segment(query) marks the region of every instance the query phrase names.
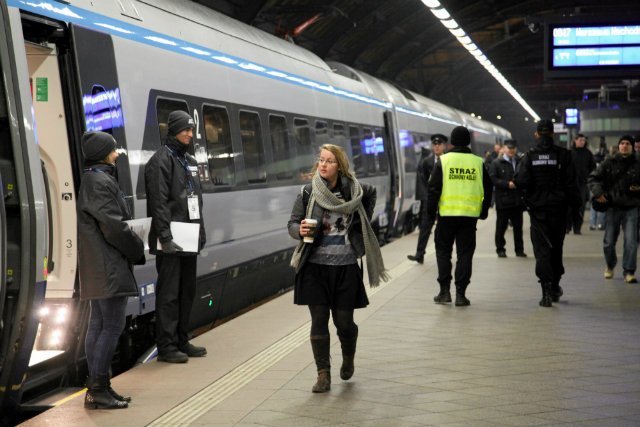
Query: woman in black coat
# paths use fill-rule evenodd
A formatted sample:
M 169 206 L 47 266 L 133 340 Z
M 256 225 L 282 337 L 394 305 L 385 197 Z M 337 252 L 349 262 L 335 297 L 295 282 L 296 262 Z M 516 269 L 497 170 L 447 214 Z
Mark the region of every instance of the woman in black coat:
M 115 150 L 116 142 L 111 135 L 101 132 L 88 132 L 83 135 L 82 144 L 85 160 L 85 167 L 78 195 L 77 211 L 78 217 L 78 251 L 81 300 L 89 300 L 91 311 L 85 342 L 85 349 L 89 371 L 88 388 L 85 398 L 85 407 L 92 409 L 111 409 L 126 408 L 131 398 L 121 396 L 111 388 L 109 374 L 112 357 L 125 324 L 125 310 L 128 296 L 138 296 L 138 289 L 133 273 L 133 264 L 141 264 L 145 262 L 143 242 L 124 221 L 131 219 L 131 214 L 115 176 L 115 164 L 118 154 Z

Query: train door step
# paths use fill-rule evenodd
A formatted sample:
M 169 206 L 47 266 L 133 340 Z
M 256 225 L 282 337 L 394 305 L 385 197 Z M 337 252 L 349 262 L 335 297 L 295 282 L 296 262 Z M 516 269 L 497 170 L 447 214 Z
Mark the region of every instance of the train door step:
M 84 390 L 84 387 L 61 387 L 46 393 L 20 405 L 21 412 L 41 412 L 59 405 L 71 399 Z

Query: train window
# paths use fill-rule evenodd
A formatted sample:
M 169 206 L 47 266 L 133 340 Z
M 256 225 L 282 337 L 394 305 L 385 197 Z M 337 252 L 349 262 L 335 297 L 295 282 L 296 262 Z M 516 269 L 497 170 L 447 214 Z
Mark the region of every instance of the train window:
M 159 130 L 160 141 L 164 141 L 167 137 L 168 131 L 167 123 L 169 114 L 173 111 L 178 110 L 182 110 L 189 114 L 189 110 L 186 102 L 182 101 L 162 98 L 158 98 L 156 104 L 156 108 L 157 118 Z
M 321 121 L 315 121 L 315 142 L 318 149 L 323 145 L 331 142 L 329 136 L 328 131 L 328 127 L 327 122 Z
M 266 170 L 264 156 L 264 150 L 259 115 L 253 112 L 240 111 L 239 115 L 240 125 L 240 132 L 243 145 L 243 150 L 245 170 L 248 183 L 253 184 L 266 182 Z
M 344 125 L 340 124 L 335 124 L 333 125 L 332 134 L 332 139 L 334 144 L 340 146 L 344 148 L 346 148 L 346 134 Z
M 274 164 L 272 166 L 277 180 L 289 180 L 293 178 L 293 167 L 292 163 L 293 155 L 290 144 L 286 121 L 284 116 L 269 115 L 269 125 Z
M 388 171 L 388 158 L 387 154 L 385 150 L 385 137 L 383 131 L 379 128 L 374 129 L 375 145 L 375 155 L 377 159 L 378 169 L 381 174 L 386 174 Z
M 294 133 L 296 140 L 296 146 L 297 154 L 295 158 L 293 168 L 298 174 L 300 181 L 308 181 L 310 178 L 309 171 L 312 169 L 316 155 L 311 144 L 311 131 L 308 120 L 299 118 L 294 118 Z
M 351 149 L 352 157 L 353 169 L 357 177 L 361 177 L 366 176 L 366 171 L 364 159 L 360 137 L 360 132 L 358 127 L 353 126 L 349 126 L 349 134 Z
M 232 145 L 228 113 L 225 108 L 203 105 L 203 115 L 205 135 L 207 148 L 207 156 L 212 183 L 217 186 L 227 186 L 235 184 L 235 171 L 234 154 Z
M 413 135 L 409 132 L 405 130 L 401 130 L 399 133 L 400 137 L 400 145 L 402 148 L 404 155 L 404 168 L 405 172 L 410 173 L 415 172 L 417 168 L 417 161 L 416 152 L 414 146 L 414 142 Z

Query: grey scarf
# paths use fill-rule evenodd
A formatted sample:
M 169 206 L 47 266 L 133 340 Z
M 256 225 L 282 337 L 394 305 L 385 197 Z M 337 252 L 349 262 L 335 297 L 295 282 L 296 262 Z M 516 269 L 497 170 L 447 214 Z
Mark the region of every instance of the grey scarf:
M 347 201 L 341 200 L 331 192 L 317 171 L 312 180 L 312 190 L 307 208 L 306 217 L 310 217 L 315 203 L 329 211 L 350 215 L 357 211 L 360 217 L 370 286 L 375 287 L 380 284 L 380 280 L 388 281 L 390 277 L 386 271 L 378 242 L 367 215 L 362 204 L 363 191 L 362 187 L 355 177 L 350 178 L 350 186 L 351 200 Z M 303 241 L 301 240 L 295 250 L 291 260 L 291 266 L 295 268 L 299 265 L 304 245 Z

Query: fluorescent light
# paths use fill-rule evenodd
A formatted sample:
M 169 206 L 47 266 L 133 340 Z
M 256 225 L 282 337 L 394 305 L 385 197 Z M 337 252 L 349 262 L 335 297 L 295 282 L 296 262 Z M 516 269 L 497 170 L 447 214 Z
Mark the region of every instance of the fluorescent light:
M 422 3 L 431 10 L 431 11 L 451 33 L 474 57 L 511 95 L 532 117 L 536 121 L 540 120 L 540 117 L 526 101 L 522 97 L 502 74 L 498 70 L 465 32 L 462 28 L 459 28 L 457 22 L 452 18 L 450 14 L 441 4 L 438 0 L 422 0 Z M 524 119 L 529 121 L 528 117 Z

